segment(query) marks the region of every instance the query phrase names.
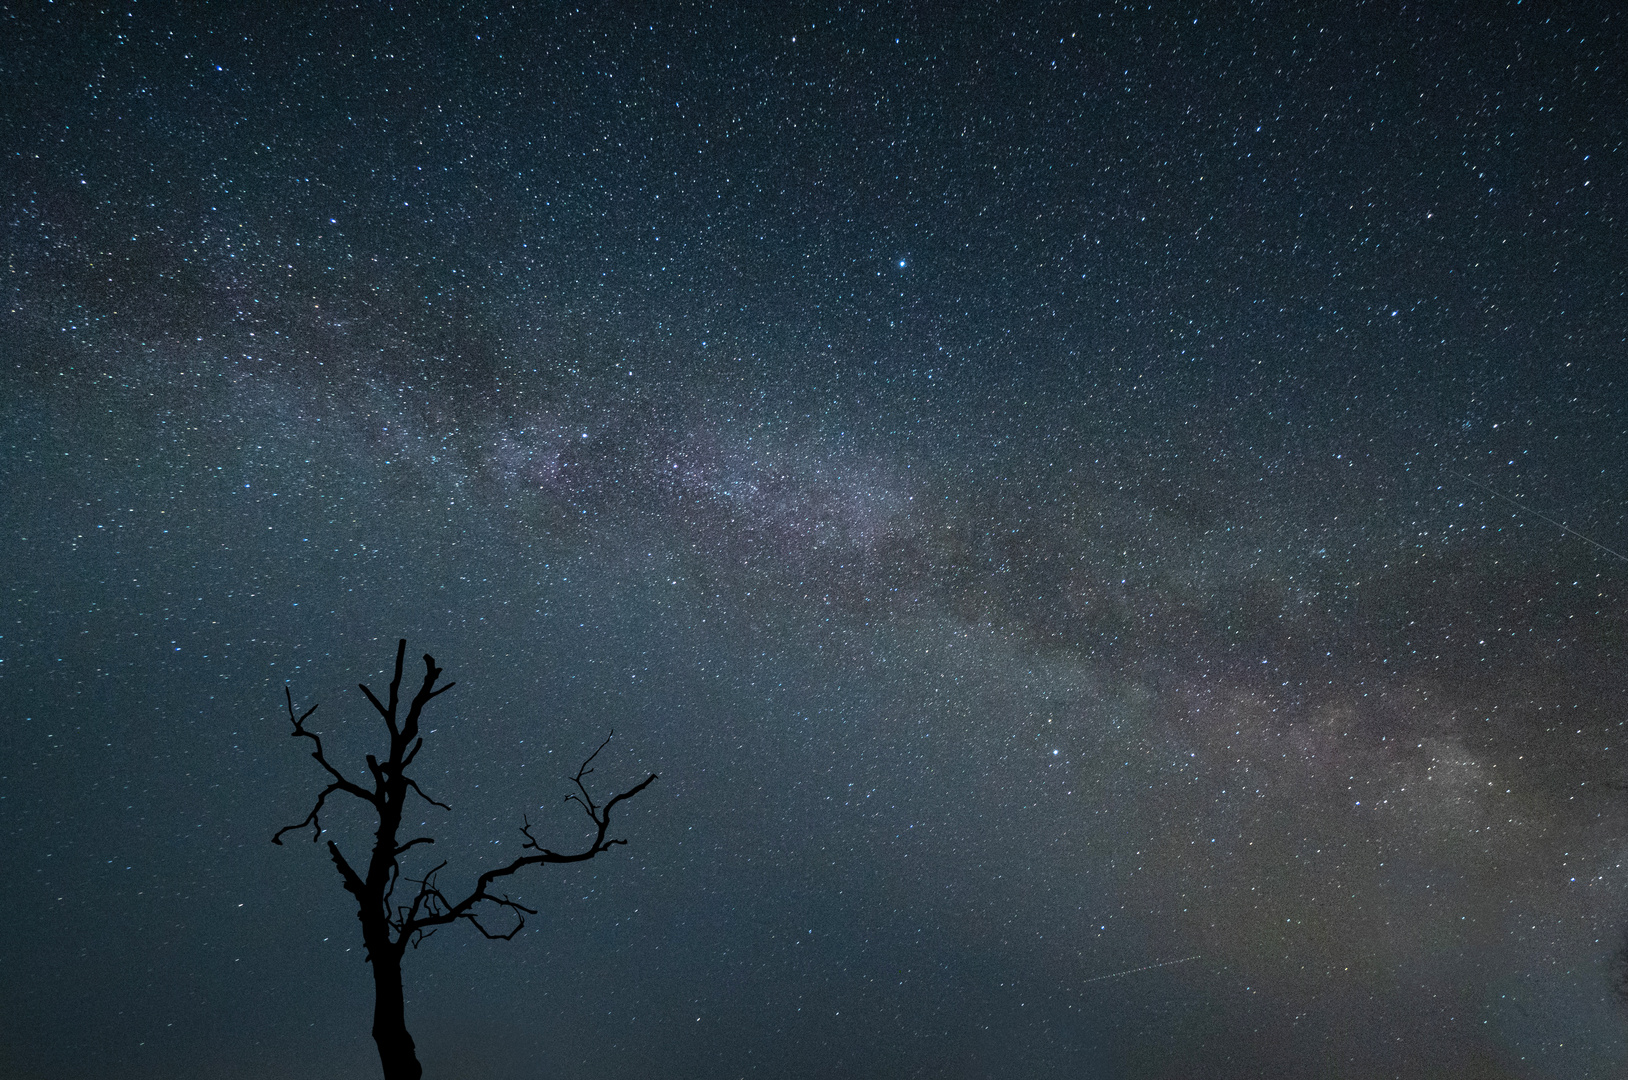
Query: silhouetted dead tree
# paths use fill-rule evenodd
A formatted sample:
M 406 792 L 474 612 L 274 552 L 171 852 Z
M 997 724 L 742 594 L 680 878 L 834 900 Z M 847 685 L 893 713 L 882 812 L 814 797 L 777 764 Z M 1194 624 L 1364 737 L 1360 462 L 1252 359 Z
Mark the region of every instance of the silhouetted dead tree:
M 657 779 L 656 773 L 600 805 L 585 785 L 593 761 L 609 742 L 609 736 L 570 778 L 576 789 L 565 800 L 578 803 L 595 825 L 595 836 L 585 849 L 563 855 L 540 845 L 527 818 L 522 819 L 523 850 L 531 852 L 478 875 L 472 890 L 457 900 L 442 891 L 436 880 L 444 861 L 420 878 L 404 877 L 400 858 L 414 846 L 435 842 L 425 835 L 400 843 L 398 836 L 409 791 L 442 810 L 451 808 L 427 795 L 406 772 L 424 743 L 419 734 L 421 713 L 429 701 L 452 688 L 453 683 L 435 687 L 442 671 L 426 653 L 424 680 L 402 720 L 397 717 L 406 641 L 400 640 L 387 704 L 381 702 L 364 683 L 358 685 L 382 717 L 391 737 L 388 757 L 382 762 L 372 753 L 365 758 L 372 781 L 371 789 L 348 779 L 326 758 L 320 736 L 305 726 L 316 705 L 296 717 L 289 690 L 284 690 L 293 737 L 313 740 L 312 756 L 331 778 L 304 821 L 279 829 L 272 842 L 280 845 L 283 834 L 310 826 L 314 843 L 324 834 L 319 818 L 329 796 L 340 792 L 370 804 L 379 819 L 374 845 L 365 873 L 359 873 L 331 839 L 326 846 L 347 890 L 356 899 L 368 963 L 372 966 L 376 991 L 373 1032 L 386 1080 L 419 1080 L 422 1070 L 405 1023 L 402 966 L 403 953 L 443 926 L 466 920 L 489 939 L 512 940 L 535 910 L 491 889 L 495 883 L 531 865 L 583 862 L 627 841 L 607 837 L 612 810 Z M 496 932 L 481 921 L 499 909 L 512 913 L 516 922 L 505 932 Z M 396 900 L 397 887 L 402 881 L 414 887 L 410 899 Z

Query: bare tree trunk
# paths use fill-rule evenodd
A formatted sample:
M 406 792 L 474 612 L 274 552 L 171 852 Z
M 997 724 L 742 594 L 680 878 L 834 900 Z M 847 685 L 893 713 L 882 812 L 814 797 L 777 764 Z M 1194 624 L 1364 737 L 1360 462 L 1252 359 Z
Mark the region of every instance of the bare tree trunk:
M 403 982 L 399 956 L 374 953 L 371 962 L 374 970 L 376 1001 L 372 1032 L 379 1052 L 385 1080 L 420 1080 L 423 1071 L 416 1055 L 414 1042 L 405 1024 Z M 380 950 L 392 954 L 394 950 Z
M 364 943 L 375 980 L 376 1002 L 372 1032 L 378 1049 L 385 1080 L 421 1080 L 422 1069 L 405 1022 L 401 963 L 404 951 L 445 925 L 466 920 L 488 939 L 511 940 L 525 925 L 524 915 L 537 911 L 489 888 L 527 866 L 587 861 L 627 841 L 607 836 L 612 808 L 638 794 L 657 779 L 656 773 L 601 805 L 584 784 L 594 760 L 610 741 L 608 736 L 570 778 L 577 790 L 565 800 L 577 803 L 595 825 L 593 841 L 583 849 L 566 855 L 543 847 L 522 815 L 520 855 L 507 864 L 481 872 L 471 893 L 456 902 L 440 890 L 436 876 L 445 861 L 418 879 L 401 874 L 401 855 L 418 845 L 435 843 L 432 837 L 420 836 L 398 844 L 404 801 L 410 791 L 443 811 L 451 808 L 425 794 L 406 771 L 422 747 L 420 716 L 427 703 L 455 685 L 435 686 L 442 672 L 425 653 L 425 677 L 403 720 L 398 714 L 406 641 L 399 642 L 386 705 L 363 683 L 359 687 L 382 717 L 390 736 L 389 755 L 383 762 L 370 753 L 365 760 L 374 785 L 371 791 L 347 778 L 327 760 L 319 734 L 303 726 L 317 706 L 296 717 L 290 690 L 284 694 L 294 737 L 310 739 L 316 745 L 311 755 L 332 778 L 303 822 L 280 829 L 272 839 L 278 845 L 286 832 L 311 827 L 313 843 L 324 835 L 318 818 L 330 794 L 348 794 L 374 807 L 379 823 L 365 878 L 356 872 L 332 839 L 326 846 L 346 889 L 356 899 Z M 495 908 L 513 911 L 516 923 L 504 933 L 490 930 L 481 922 L 482 914 Z M 408 902 L 393 905 L 395 886 L 404 879 L 418 887 Z

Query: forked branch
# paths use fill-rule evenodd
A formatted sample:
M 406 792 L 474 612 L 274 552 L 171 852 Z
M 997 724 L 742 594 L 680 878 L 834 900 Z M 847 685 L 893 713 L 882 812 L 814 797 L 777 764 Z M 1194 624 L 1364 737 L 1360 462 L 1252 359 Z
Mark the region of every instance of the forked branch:
M 285 697 L 289 718 L 293 727 L 291 737 L 311 739 L 316 746 L 311 755 L 334 779 L 319 795 L 312 809 L 303 821 L 283 827 L 273 837 L 273 843 L 281 846 L 281 837 L 284 833 L 310 826 L 313 830 L 313 842 L 317 841 L 322 833 L 319 816 L 327 797 L 335 791 L 345 792 L 378 806 L 380 797 L 374 792 L 370 792 L 349 780 L 326 760 L 320 736 L 305 727 L 304 723 L 317 709 L 316 704 L 297 717 L 292 706 L 291 691 L 285 686 Z
M 626 839 L 607 837 L 612 809 L 619 803 L 638 794 L 659 777 L 653 773 L 633 787 L 613 796 L 602 806 L 596 803 L 584 780 L 593 771 L 591 763 L 610 741 L 613 732 L 582 764 L 571 779 L 579 791 L 566 797 L 566 801 L 577 801 L 595 823 L 595 836 L 587 847 L 575 853 L 562 853 L 543 847 L 532 833 L 529 819 L 524 817 L 520 831 L 525 838 L 522 848 L 535 853 L 516 858 L 507 865 L 487 870 L 479 876 L 473 890 L 457 903 L 450 902 L 430 880 L 422 884 L 420 896 L 396 924 L 399 935 L 420 940 L 428 929 L 463 919 L 473 923 L 482 934 L 490 938 L 511 939 L 525 924 L 524 915 L 536 912 L 506 897 L 489 891 L 493 883 L 528 866 L 555 863 L 570 863 L 587 861 L 617 845 L 626 845 Z M 483 903 L 516 911 L 516 925 L 505 934 L 492 933 L 479 922 Z

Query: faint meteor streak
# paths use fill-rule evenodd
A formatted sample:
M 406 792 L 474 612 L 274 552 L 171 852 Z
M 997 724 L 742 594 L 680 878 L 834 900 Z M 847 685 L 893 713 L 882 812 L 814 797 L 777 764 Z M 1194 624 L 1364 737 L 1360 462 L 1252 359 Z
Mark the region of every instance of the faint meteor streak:
M 1188 957 L 1156 963 L 1105 975 L 1094 977 L 1083 981 L 1081 985 L 1118 978 L 1154 969 L 1181 964 L 1194 960 L 1202 958 L 1202 954 L 1197 954 Z
M 1526 504 L 1465 474 L 1447 470 L 1452 475 L 1457 476 L 1518 508 L 1522 511 L 1538 518 L 1580 539 L 1598 549 L 1628 563 L 1628 556 L 1599 542 L 1561 522 L 1538 511 Z

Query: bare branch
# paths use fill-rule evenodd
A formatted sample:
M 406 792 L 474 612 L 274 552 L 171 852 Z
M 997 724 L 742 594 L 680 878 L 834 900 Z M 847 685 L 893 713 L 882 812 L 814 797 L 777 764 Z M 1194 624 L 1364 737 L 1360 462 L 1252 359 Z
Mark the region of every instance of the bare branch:
M 571 779 L 578 789 L 579 794 L 569 794 L 564 798 L 566 802 L 575 801 L 582 805 L 588 816 L 597 822 L 596 806 L 584 783 L 584 779 L 594 771 L 590 766 L 592 762 L 611 740 L 614 736 L 614 730 L 612 730 L 598 748 L 583 761 L 575 775 Z
M 443 861 L 430 871 L 421 879 L 414 879 L 420 887 L 411 904 L 406 908 L 397 907 L 395 919 L 390 920 L 392 929 L 396 931 L 398 944 L 410 940 L 415 948 L 427 934 L 421 930 L 415 931 L 407 929 L 415 922 L 420 909 L 434 913 L 444 907 L 444 900 L 434 883 L 436 873 L 447 864 Z
M 314 704 L 296 719 L 294 715 L 291 697 L 291 689 L 285 685 L 285 700 L 290 718 L 297 732 L 303 732 L 303 723 L 319 708 L 318 704 Z
M 389 722 L 391 717 L 389 712 L 366 685 L 358 682 L 358 686 L 380 714 Z
M 410 740 L 417 736 L 420 716 L 425 705 L 436 696 L 452 688 L 453 682 L 437 690 L 433 686 L 443 670 L 436 666 L 431 654 L 424 654 L 425 673 L 422 685 L 409 706 L 408 714 L 400 730 L 400 737 Z M 392 736 L 398 734 L 392 724 Z M 391 703 L 394 710 L 394 696 Z
M 495 934 L 487 930 L 477 917 L 470 916 L 468 920 L 473 926 L 489 940 L 501 940 L 506 941 L 511 940 L 524 928 L 525 922 L 524 916 L 517 916 L 517 924 L 506 934 Z
M 451 807 L 432 798 L 422 791 L 418 784 L 410 778 L 403 777 L 405 784 L 413 790 L 418 793 L 421 798 L 433 805 L 451 812 Z
M 363 881 L 351 867 L 338 848 L 336 843 L 330 840 L 328 846 L 331 858 L 342 876 L 346 889 L 361 898 L 366 887 Z
M 497 878 L 510 876 L 527 866 L 586 861 L 614 847 L 627 844 L 624 839 L 606 837 L 610 821 L 610 812 L 617 804 L 638 794 L 659 777 L 654 773 L 633 787 L 612 797 L 603 807 L 597 805 L 582 781 L 592 771 L 588 765 L 609 742 L 608 738 L 580 767 L 572 779 L 582 794 L 567 796 L 568 800 L 581 803 L 598 826 L 594 839 L 586 849 L 572 854 L 561 854 L 541 846 L 532 833 L 528 818 L 524 816 L 521 831 L 526 838 L 523 849 L 536 852 L 515 859 L 506 866 L 490 869 L 479 875 L 475 887 L 465 898 L 454 904 L 448 904 L 439 890 L 435 890 L 436 905 L 424 907 L 425 914 L 420 918 L 416 912 L 403 926 L 403 933 L 415 933 L 426 927 L 444 925 L 463 919 L 474 921 L 481 903 L 527 910 L 516 903 L 486 891 Z M 481 927 L 488 937 L 494 936 Z
M 432 844 L 435 842 L 433 838 L 427 837 L 419 837 L 397 847 L 394 854 L 398 856 L 404 853 L 412 847 L 419 844 Z
M 327 796 L 335 790 L 342 790 L 339 783 L 331 784 L 320 793 L 314 806 L 305 819 L 298 823 L 285 826 L 277 831 L 271 842 L 281 847 L 281 837 L 284 833 L 304 828 L 308 825 L 313 828 L 313 843 L 317 842 L 322 832 L 319 821 L 319 814 L 323 807 Z
M 516 924 L 509 932 L 502 934 L 493 933 L 485 928 L 478 915 L 470 914 L 465 917 L 477 930 L 490 940 L 511 940 L 525 927 L 525 914 L 535 915 L 536 911 L 510 899 L 506 895 L 501 897 L 488 897 L 487 901 L 498 906 L 510 909 L 516 912 Z
M 311 756 L 334 778 L 334 782 L 320 793 L 313 808 L 302 822 L 282 828 L 274 836 L 271 842 L 281 846 L 281 836 L 285 833 L 310 825 L 313 829 L 313 843 L 320 837 L 321 831 L 319 816 L 328 795 L 336 791 L 342 791 L 377 805 L 377 796 L 351 781 L 326 760 L 320 736 L 304 727 L 304 723 L 317 709 L 316 704 L 297 717 L 292 706 L 291 691 L 285 685 L 285 699 L 288 713 L 293 729 L 291 737 L 302 737 L 311 739 L 316 747 Z
M 389 704 L 386 708 L 365 684 L 359 683 L 359 687 L 383 718 L 392 736 L 397 735 L 396 716 L 399 687 L 402 675 L 406 641 L 402 638 L 398 644 L 394 676 L 389 688 Z
M 613 797 L 604 807 L 601 815 L 604 823 L 608 826 L 610 810 L 618 803 L 636 796 L 658 778 L 658 774 L 652 773 L 643 781 L 628 790 Z M 615 841 L 620 844 L 626 841 Z
M 386 719 L 392 736 L 397 735 L 396 719 L 399 697 L 399 688 L 402 677 L 406 643 L 406 639 L 399 639 L 393 677 L 389 687 L 389 704 Z
M 577 775 L 578 779 L 593 771 L 589 766 L 598 755 L 609 743 L 615 737 L 613 728 L 608 734 L 606 739 L 599 746 L 579 767 Z

